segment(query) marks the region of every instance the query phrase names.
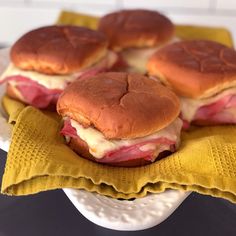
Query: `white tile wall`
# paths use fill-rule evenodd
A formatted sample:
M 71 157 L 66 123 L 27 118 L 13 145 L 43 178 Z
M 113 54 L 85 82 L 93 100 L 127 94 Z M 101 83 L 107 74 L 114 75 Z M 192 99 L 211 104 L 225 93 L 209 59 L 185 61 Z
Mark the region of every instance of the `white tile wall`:
M 8 3 L 17 2 L 25 2 L 29 0 L 0 0 L 0 3 L 5 2 L 10 2 Z
M 210 4 L 210 0 L 145 0 L 147 1 L 141 0 L 135 0 L 135 4 L 133 0 L 123 0 L 124 2 L 124 7 L 129 7 L 133 8 L 134 7 L 138 7 L 159 8 L 183 8 L 181 9 L 188 8 L 195 8 L 208 9 Z
M 159 10 L 164 12 L 174 19 L 174 21 L 181 23 L 213 25 L 219 25 L 229 27 L 234 33 L 236 30 L 236 5 L 236 0 L 0 0 L 0 27 L 1 31 L 0 36 L 0 44 L 5 43 L 12 44 L 20 35 L 33 28 L 54 23 L 59 13 L 63 9 L 77 11 L 100 16 L 114 10 L 122 8 L 146 8 Z
M 96 0 L 98 1 L 94 0 L 29 0 L 29 2 L 47 3 L 60 3 L 62 2 L 70 4 L 76 4 L 78 5 L 83 4 L 87 4 L 102 5 L 106 6 L 110 5 L 111 6 L 116 5 L 116 0 Z
M 218 10 L 223 10 L 221 9 L 225 10 L 223 9 L 232 10 L 236 10 L 236 1 L 234 0 L 217 0 L 217 4 L 216 6 Z M 236 11 L 235 14 L 236 16 Z
M 52 23 L 55 22 L 60 11 L 59 9 L 41 9 L 29 8 L 19 7 L 15 8 L 7 7 L 0 7 L 0 27 L 1 31 L 0 36 L 0 43 L 4 43 L 11 44 L 25 32 L 26 32 L 34 28 L 39 27 L 43 25 L 47 25 Z

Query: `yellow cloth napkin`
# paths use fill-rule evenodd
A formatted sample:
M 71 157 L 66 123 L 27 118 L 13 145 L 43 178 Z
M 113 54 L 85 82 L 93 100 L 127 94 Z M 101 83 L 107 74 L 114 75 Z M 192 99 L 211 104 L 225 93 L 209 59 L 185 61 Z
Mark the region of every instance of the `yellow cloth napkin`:
M 24 195 L 57 188 L 70 187 L 92 191 L 116 198 L 144 197 L 148 192 L 158 193 L 170 188 L 192 191 L 224 198 L 236 203 L 236 130 L 235 126 L 208 127 L 196 129 L 182 135 L 182 144 L 179 151 L 166 158 L 144 167 L 130 168 L 117 168 L 91 162 L 78 156 L 65 145 L 63 138 L 59 135 L 60 125 L 60 118 L 55 114 L 48 112 L 42 112 L 34 108 L 25 106 L 5 96 L 2 103 L 10 117 L 10 122 L 15 123 L 13 131 L 12 141 L 8 155 L 1 189 L 2 193 L 13 195 Z M 177 26 L 177 34 L 185 39 L 196 38 L 206 38 L 218 41 L 232 47 L 232 41 L 227 30 L 223 29 L 186 26 Z M 97 18 L 74 13 L 63 12 L 60 17 L 58 23 L 72 24 L 77 23 L 95 28 L 97 24 Z M 208 31 L 212 33 L 209 38 Z
M 144 167 L 130 168 L 112 167 L 92 162 L 82 158 L 77 155 L 65 145 L 64 140 L 59 134 L 60 128 L 60 118 L 54 114 L 47 112 L 42 112 L 32 107 L 28 106 L 22 110 L 17 118 L 13 131 L 12 141 L 8 155 L 2 183 L 2 193 L 13 195 L 25 195 L 47 190 L 66 187 L 82 189 L 99 193 L 116 198 L 123 198 L 144 197 L 148 192 L 157 193 L 169 188 L 182 190 L 195 191 L 204 194 L 225 198 L 236 203 L 236 126 L 207 127 L 196 129 L 182 135 L 182 144 L 179 151 L 166 158 Z M 15 103 L 13 99 L 3 99 L 4 107 L 13 107 Z
M 205 39 L 215 41 L 226 45 L 227 46 L 233 46 L 233 41 L 230 33 L 227 29 L 220 27 L 213 27 L 182 25 L 176 25 L 176 36 L 180 38 L 185 40 L 194 39 Z M 96 29 L 98 24 L 99 18 L 100 17 L 96 17 L 83 14 L 79 13 L 66 11 L 62 11 L 57 21 L 57 24 L 67 24 L 74 25 L 85 26 L 92 29 Z
M 58 24 L 65 25 L 75 25 L 84 26 L 92 29 L 96 29 L 97 27 L 99 18 L 94 16 L 84 14 L 80 13 L 73 12 L 67 11 L 62 11 L 60 14 L 56 23 Z
M 26 105 L 16 100 L 12 99 L 7 96 L 4 96 L 2 99 L 2 103 L 3 107 L 8 115 L 9 115 L 8 119 L 8 123 L 13 124 L 15 124 L 16 120 L 20 113 L 26 106 Z

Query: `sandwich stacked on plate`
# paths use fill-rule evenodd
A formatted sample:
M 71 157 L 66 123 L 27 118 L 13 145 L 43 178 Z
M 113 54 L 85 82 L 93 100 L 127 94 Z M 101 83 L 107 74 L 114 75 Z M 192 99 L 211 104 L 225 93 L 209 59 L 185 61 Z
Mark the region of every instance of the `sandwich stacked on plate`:
M 119 52 L 120 58 L 119 62 L 117 66 L 121 66 L 124 70 L 124 65 L 127 66 L 126 70 L 139 72 L 144 73 L 146 72 L 146 64 L 149 57 L 157 50 L 164 45 L 172 42 L 178 40 L 175 36 L 174 38 L 175 32 L 174 26 L 170 20 L 165 16 L 161 14 L 156 11 L 144 10 L 123 10 L 111 13 L 104 16 L 100 19 L 98 29 L 102 32 L 108 37 L 109 42 L 109 46 L 114 52 Z
M 117 59 L 117 55 L 107 49 L 108 42 L 105 36 L 100 32 L 91 30 L 83 27 L 67 26 L 48 26 L 31 31 L 23 36 L 12 46 L 10 54 L 12 62 L 0 79 L 0 83 L 7 82 L 7 94 L 11 97 L 38 108 L 47 108 L 56 104 L 58 97 L 65 88 L 73 81 L 79 78 L 88 76 L 111 68 Z
M 236 124 L 236 51 L 221 44 L 215 42 L 202 40 L 194 40 L 175 43 L 164 48 L 155 53 L 150 59 L 148 63 L 148 70 L 150 75 L 157 76 L 164 84 L 170 88 L 180 97 L 181 103 L 181 117 L 184 121 L 186 129 L 190 123 L 198 125 Z
M 109 72 L 93 76 L 83 80 L 77 81 L 68 86 L 59 98 L 57 105 L 57 110 L 64 118 L 64 126 L 61 133 L 67 137 L 67 141 L 70 147 L 82 156 L 101 163 L 123 166 L 135 166 L 150 163 L 178 149 L 180 141 L 180 133 L 182 126 L 182 122 L 178 117 L 180 109 L 178 97 L 167 88 L 163 86 L 157 81 L 139 74 L 120 72 Z

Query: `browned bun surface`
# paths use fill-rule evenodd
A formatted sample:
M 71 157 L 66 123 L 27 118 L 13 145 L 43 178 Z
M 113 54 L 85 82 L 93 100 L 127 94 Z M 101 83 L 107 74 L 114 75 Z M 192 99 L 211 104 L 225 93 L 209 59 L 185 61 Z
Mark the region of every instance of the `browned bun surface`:
M 73 150 L 82 157 L 90 160 L 96 162 L 98 162 L 97 159 L 90 154 L 89 151 L 87 144 L 83 140 L 78 137 L 79 138 L 71 138 L 69 145 L 72 150 Z M 133 167 L 138 166 L 142 166 L 148 164 L 152 163 L 151 162 L 141 158 L 139 159 L 135 159 L 127 161 L 124 161 L 112 163 L 105 163 L 105 164 L 114 166 Z
M 59 98 L 57 105 L 57 112 L 63 116 L 67 116 L 85 126 L 93 126 L 98 130 L 103 133 L 106 138 L 111 139 L 127 139 L 141 137 L 154 133 L 167 126 L 176 119 L 180 110 L 179 100 L 175 94 L 155 80 L 139 74 L 120 72 L 110 72 L 106 73 L 102 73 L 86 79 L 78 80 L 74 82 L 66 88 Z
M 134 47 L 153 47 L 158 46 L 170 40 L 174 35 L 174 26 L 168 18 L 161 14 L 155 11 L 145 10 L 123 10 L 115 12 L 106 15 L 101 18 L 99 24 L 98 29 L 106 34 L 109 40 L 110 46 L 113 50 L 119 51 L 125 48 Z
M 192 41 L 184 41 L 172 44 L 164 47 L 155 53 L 150 59 L 147 65 L 147 69 L 150 75 L 158 76 L 163 82 L 165 84 L 172 88 L 178 95 L 193 98 L 202 98 L 209 97 L 223 90 L 236 85 L 236 51 L 221 44 L 212 41 L 200 40 L 194 40 Z
M 106 37 L 100 32 L 88 29 L 88 28 L 72 26 L 49 26 L 30 31 L 21 37 L 13 46 L 11 50 L 11 59 L 16 66 L 24 70 L 33 70 L 41 73 L 50 74 L 68 74 L 76 72 L 84 68 L 88 67 L 97 62 L 107 53 L 107 45 L 108 43 Z

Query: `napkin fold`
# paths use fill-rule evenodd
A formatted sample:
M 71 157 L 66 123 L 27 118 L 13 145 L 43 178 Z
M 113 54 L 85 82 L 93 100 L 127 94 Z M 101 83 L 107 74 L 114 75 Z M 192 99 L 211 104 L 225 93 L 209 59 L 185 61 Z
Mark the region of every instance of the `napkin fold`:
M 99 193 L 111 197 L 125 199 L 143 197 L 149 192 L 154 193 L 162 192 L 168 189 L 176 189 L 196 192 L 224 198 L 236 203 L 236 126 L 219 126 L 198 128 L 182 134 L 182 143 L 179 151 L 161 160 L 146 166 L 133 168 L 113 167 L 92 162 L 77 155 L 66 145 L 64 139 L 59 133 L 61 126 L 61 119 L 57 114 L 39 110 L 29 106 L 25 106 L 5 96 L 2 101 L 3 106 L 9 115 L 9 121 L 14 124 L 11 146 L 8 155 L 2 182 L 1 192 L 10 195 L 26 195 L 52 189 L 71 187 Z M 216 28 L 185 26 L 177 26 L 177 33 L 179 37 L 187 39 L 194 38 L 205 38 L 219 41 L 225 45 L 232 46 L 232 41 L 227 30 L 220 28 Z M 81 24 L 92 28 L 96 28 L 98 18 L 67 12 L 63 12 L 59 18 L 58 23 L 71 24 Z M 208 36 L 207 32 L 212 32 Z
M 61 118 L 54 113 L 50 112 L 43 112 L 32 107 L 28 106 L 21 111 L 16 119 L 13 131 L 12 141 L 8 155 L 2 183 L 2 193 L 12 195 L 25 195 L 47 190 L 66 187 L 82 189 L 95 192 L 115 198 L 121 198 L 126 199 L 143 197 L 149 192 L 154 193 L 158 193 L 168 189 L 176 189 L 197 192 L 227 199 L 236 203 L 236 126 L 222 126 L 198 128 L 182 134 L 182 142 L 180 150 L 166 158 L 146 166 L 133 168 L 113 167 L 92 162 L 79 156 L 70 149 L 65 143 L 63 138 L 59 133 L 61 126 Z M 3 100 L 4 107 L 14 107 L 17 103 L 13 100 L 9 98 Z

